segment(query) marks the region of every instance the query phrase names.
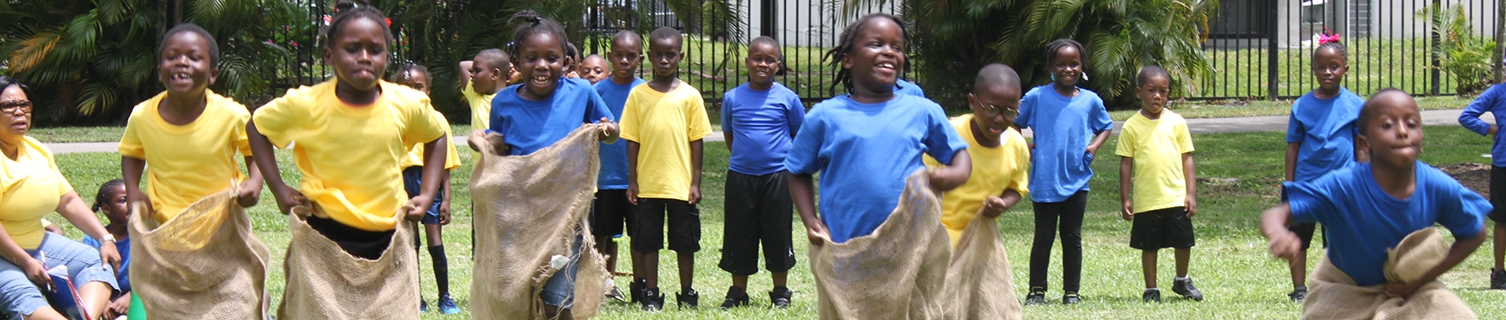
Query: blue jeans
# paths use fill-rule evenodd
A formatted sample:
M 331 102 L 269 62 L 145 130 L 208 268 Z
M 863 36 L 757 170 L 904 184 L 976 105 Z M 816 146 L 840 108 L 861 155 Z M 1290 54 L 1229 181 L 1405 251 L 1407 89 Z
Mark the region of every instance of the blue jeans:
M 570 259 L 567 265 L 563 267 L 547 280 L 540 294 L 540 298 L 546 305 L 557 306 L 568 309 L 573 306 L 573 294 L 578 266 L 582 249 L 582 238 L 578 234 L 572 243 Z
M 104 264 L 97 249 L 60 235 L 45 233 L 44 238 L 38 248 L 25 250 L 31 257 L 39 259 L 43 258 L 41 253 L 45 252 L 45 259 L 41 262 L 48 269 L 62 265 L 67 265 L 70 279 L 77 288 L 91 282 L 102 282 L 108 284 L 112 289 L 119 290 L 114 271 Z M 20 319 L 49 304 L 39 287 L 30 281 L 20 267 L 5 259 L 0 259 L 0 303 L 4 303 L 6 316 L 10 319 Z

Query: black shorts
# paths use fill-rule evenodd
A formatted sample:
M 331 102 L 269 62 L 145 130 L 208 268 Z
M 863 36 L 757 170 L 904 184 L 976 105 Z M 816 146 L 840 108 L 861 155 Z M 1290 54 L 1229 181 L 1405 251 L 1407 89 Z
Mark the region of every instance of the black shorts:
M 1195 246 L 1195 236 L 1191 220 L 1187 215 L 1186 207 L 1173 207 L 1134 214 L 1130 245 L 1133 248 L 1144 250 L 1156 250 L 1164 248 L 1171 248 L 1186 249 Z
M 342 224 L 331 219 L 325 219 L 310 215 L 306 220 L 310 227 L 338 245 L 346 252 L 356 257 L 372 260 L 378 260 L 391 243 L 395 231 L 374 232 L 359 229 Z
M 1500 167 L 1492 166 L 1490 173 L 1489 191 L 1490 195 L 1490 201 L 1494 208 L 1489 216 L 1490 220 L 1500 223 L 1506 223 L 1506 167 Z
M 1311 247 L 1312 241 L 1315 233 L 1318 228 L 1317 223 L 1294 223 L 1286 227 L 1288 230 L 1296 233 L 1301 241 L 1301 251 L 1307 251 Z M 1284 203 L 1288 201 L 1286 190 L 1283 188 L 1280 195 L 1280 199 Z M 1325 248 L 1329 246 L 1326 240 L 1326 227 L 1325 230 L 1325 235 L 1323 244 Z
M 632 250 L 641 253 L 655 253 L 664 248 L 664 239 L 666 220 L 668 225 L 668 241 L 669 249 L 681 253 L 693 253 L 700 250 L 701 228 L 698 208 L 686 201 L 671 199 L 639 198 L 637 209 L 637 225 L 632 235 Z
M 598 190 L 595 195 L 590 216 L 593 236 L 600 238 L 621 235 L 633 236 L 633 232 L 636 228 L 636 206 L 631 203 L 627 197 L 626 190 Z M 627 233 L 623 232 L 625 227 Z
M 725 187 L 725 211 L 724 234 L 720 268 L 732 274 L 742 276 L 752 275 L 758 271 L 758 253 L 760 241 L 763 246 L 766 270 L 776 273 L 787 272 L 797 263 L 792 250 L 792 234 L 793 212 L 788 185 L 783 171 L 760 176 L 748 175 L 728 170 Z

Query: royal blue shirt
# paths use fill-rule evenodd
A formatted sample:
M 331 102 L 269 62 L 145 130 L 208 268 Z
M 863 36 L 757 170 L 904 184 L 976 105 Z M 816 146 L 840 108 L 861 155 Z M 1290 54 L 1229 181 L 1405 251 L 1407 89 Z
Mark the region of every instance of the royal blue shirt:
M 522 88 L 522 84 L 511 85 L 500 91 L 493 101 L 488 132 L 500 133 L 509 147 L 509 155 L 527 155 L 549 146 L 569 135 L 573 130 L 588 122 L 594 123 L 603 117 L 616 122 L 616 118 L 589 83 L 582 79 L 567 79 L 561 78 L 553 95 L 542 100 L 535 101 L 522 98 L 517 91 Z
M 1324 225 L 1329 247 L 1327 256 L 1335 266 L 1349 275 L 1362 287 L 1387 283 L 1382 269 L 1387 259 L 1387 249 L 1396 246 L 1410 233 L 1439 224 L 1450 230 L 1456 238 L 1470 238 L 1483 231 L 1485 216 L 1493 210 L 1492 205 L 1477 193 L 1467 189 L 1448 175 L 1418 160 L 1415 165 L 1416 184 L 1414 193 L 1408 198 L 1397 200 L 1376 184 L 1370 163 L 1358 163 L 1313 180 L 1285 183 L 1294 220 L 1298 222 L 1317 222 Z
M 1480 116 L 1485 112 L 1491 112 L 1495 118 L 1495 123 L 1499 124 L 1506 123 L 1506 84 L 1497 84 L 1488 89 L 1469 104 L 1458 118 L 1459 123 L 1466 128 L 1483 136 L 1488 134 L 1488 130 L 1492 125 L 1480 120 Z M 1506 167 L 1506 140 L 1501 139 L 1501 134 L 1490 137 L 1494 140 L 1492 148 L 1492 165 L 1498 167 Z
M 1294 177 L 1295 182 L 1311 180 L 1354 163 L 1354 140 L 1359 112 L 1364 103 L 1364 99 L 1341 87 L 1339 95 L 1330 99 L 1318 99 L 1311 92 L 1302 96 L 1293 104 L 1288 127 L 1286 143 L 1301 143 L 1298 153 Z
M 627 158 L 627 143 L 603 144 L 599 148 L 600 168 L 598 179 L 598 188 L 604 190 L 626 190 L 629 185 L 629 178 Z M 605 103 L 615 119 L 620 119 L 629 94 L 634 87 L 646 83 L 643 79 L 635 77 L 631 83 L 626 85 L 618 84 L 611 79 L 601 81 L 594 85 L 594 89 Z
M 769 89 L 760 91 L 751 89 L 746 83 L 724 93 L 721 116 L 722 130 L 732 136 L 729 167 L 731 171 L 749 175 L 766 175 L 784 170 L 784 161 L 792 140 L 792 135 L 800 129 L 805 117 L 804 107 L 796 93 L 776 81 Z
M 131 260 L 130 249 L 130 238 L 118 239 L 115 243 L 116 249 L 120 257 L 120 267 L 117 273 L 117 283 L 119 287 L 119 293 L 126 293 L 131 292 L 132 288 L 128 276 L 129 269 L 128 268 Z M 94 248 L 100 248 L 101 242 L 85 234 L 81 242 L 84 244 Z
M 923 98 L 926 98 L 925 94 L 922 88 L 918 85 L 914 83 L 907 81 L 903 79 L 897 79 L 895 94 L 906 94 L 915 96 Z
M 930 155 L 942 163 L 950 164 L 955 154 L 964 150 L 968 146 L 951 125 L 941 107 L 928 99 L 909 95 L 895 95 L 890 101 L 870 104 L 858 103 L 845 94 L 822 102 L 812 108 L 796 136 L 784 164 L 787 170 L 795 174 L 819 174 L 819 216 L 830 232 L 831 240 L 838 243 L 869 234 L 884 222 L 897 205 L 908 175 L 924 168 L 922 154 Z
M 1100 97 L 1095 92 L 1078 87 L 1079 94 L 1070 98 L 1058 94 L 1051 83 L 1033 88 L 1024 95 L 1016 122 L 1020 127 L 1033 129 L 1035 148 L 1031 151 L 1030 196 L 1034 202 L 1062 202 L 1079 191 L 1089 190 L 1088 183 L 1094 174 L 1091 167 L 1093 156 L 1089 155 L 1086 148 L 1098 133 L 1112 130 L 1113 124 Z

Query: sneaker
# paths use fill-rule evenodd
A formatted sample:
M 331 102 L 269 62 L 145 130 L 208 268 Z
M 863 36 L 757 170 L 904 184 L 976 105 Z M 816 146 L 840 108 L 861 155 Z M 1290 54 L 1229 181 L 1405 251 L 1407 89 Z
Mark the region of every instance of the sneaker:
M 427 304 L 426 300 L 421 299 L 420 309 L 420 313 L 426 313 L 427 311 Z
M 1204 297 L 1200 290 L 1193 284 L 1193 280 L 1189 277 L 1184 280 L 1174 280 L 1172 291 L 1184 297 L 1197 301 L 1203 301 Z
M 461 312 L 455 302 L 452 298 L 449 293 L 443 293 L 440 297 L 437 303 L 439 307 L 442 314 L 449 315 L 457 314 Z
M 750 299 L 746 292 L 746 290 L 732 285 L 728 290 L 726 297 L 720 308 L 724 310 L 749 305 Z
M 782 310 L 787 309 L 792 300 L 792 292 L 786 287 L 776 287 L 771 291 L 769 292 L 770 298 L 773 305 L 775 307 Z
M 1295 288 L 1288 296 L 1294 302 L 1300 303 L 1304 302 L 1307 291 L 1307 287 L 1304 286 Z
M 604 296 L 605 298 L 617 301 L 618 302 L 625 302 L 627 298 L 622 295 L 617 287 L 613 286 Z
M 677 307 L 681 309 L 688 307 L 691 308 L 697 308 L 699 295 L 694 289 L 691 289 L 686 292 L 679 293 L 676 295 L 677 299 Z
M 1506 290 L 1506 270 L 1499 270 L 1494 270 L 1491 274 L 1491 289 Z
M 1074 292 L 1069 292 L 1064 295 L 1061 302 L 1065 305 L 1073 305 L 1080 304 L 1081 300 L 1080 295 Z
M 629 283 L 631 303 L 640 303 L 643 299 L 644 295 L 644 291 L 646 288 L 646 279 L 639 278 Z
M 1160 292 L 1159 290 L 1146 289 L 1143 294 L 1142 298 L 1144 302 L 1154 302 L 1158 303 L 1162 302 Z
M 1044 293 L 1044 288 L 1037 288 L 1039 287 L 1031 289 L 1030 293 L 1028 293 L 1023 304 L 1025 306 L 1037 305 L 1041 305 L 1045 304 Z
M 641 291 L 642 296 L 639 302 L 641 303 L 643 311 L 657 312 L 663 309 L 664 299 L 664 295 L 660 292 L 658 288 L 648 288 Z

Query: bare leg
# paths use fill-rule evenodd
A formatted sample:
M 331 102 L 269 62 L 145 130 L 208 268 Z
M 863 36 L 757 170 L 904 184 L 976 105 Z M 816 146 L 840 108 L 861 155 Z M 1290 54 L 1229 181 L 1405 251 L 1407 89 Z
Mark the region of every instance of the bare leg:
M 1291 272 L 1293 286 L 1294 288 L 1305 287 L 1307 250 L 1301 250 L 1296 257 L 1297 258 L 1292 259 L 1289 265 Z
M 1174 250 L 1177 277 L 1181 277 L 1185 278 L 1188 274 L 1188 269 L 1190 257 L 1190 248 L 1180 248 Z
M 595 250 L 600 254 L 606 257 L 606 268 L 609 278 L 615 276 L 616 270 L 618 247 L 616 243 L 611 241 L 612 240 L 610 236 L 597 236 L 595 239 Z
M 1498 223 L 1494 223 L 1494 227 L 1493 242 L 1495 270 L 1501 270 L 1506 269 L 1503 265 L 1503 257 L 1506 257 L 1506 224 Z
M 101 282 L 88 282 L 78 289 L 81 300 L 86 304 L 82 307 L 92 315 L 102 315 L 114 290 L 107 283 Z
M 544 308 L 546 319 L 574 319 L 570 309 L 564 308 L 558 306 L 550 305 L 545 304 Z
M 647 273 L 645 266 L 646 259 L 642 253 L 636 251 L 630 250 L 630 254 L 632 267 L 632 271 L 635 278 L 644 278 Z
M 1142 250 L 1142 270 L 1143 270 L 1145 289 L 1157 288 L 1157 269 L 1158 250 Z
M 657 252 L 649 253 L 639 253 L 635 251 L 634 254 L 640 254 L 643 262 L 641 267 L 644 272 L 635 274 L 635 276 L 639 276 L 646 280 L 645 287 L 651 289 L 658 288 L 658 265 L 659 255 Z
M 689 293 L 692 288 L 694 273 L 694 258 L 693 253 L 678 253 L 678 266 L 680 277 L 681 293 Z
M 425 231 L 426 235 L 426 240 L 429 246 L 433 246 L 437 245 L 442 244 L 443 240 L 442 241 L 441 225 L 437 224 L 430 225 L 428 224 L 424 224 Z
M 783 287 L 787 286 L 787 272 L 778 272 L 776 273 L 772 273 L 772 279 L 774 287 Z
M 733 275 L 732 280 L 733 278 L 733 286 L 746 290 L 747 286 L 748 276 L 742 275 Z

